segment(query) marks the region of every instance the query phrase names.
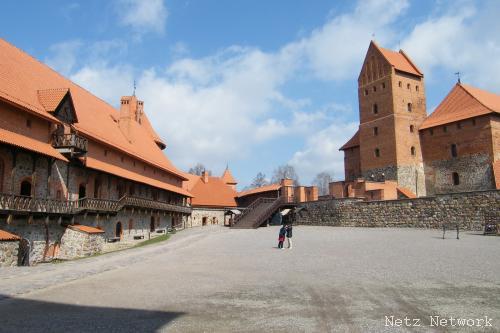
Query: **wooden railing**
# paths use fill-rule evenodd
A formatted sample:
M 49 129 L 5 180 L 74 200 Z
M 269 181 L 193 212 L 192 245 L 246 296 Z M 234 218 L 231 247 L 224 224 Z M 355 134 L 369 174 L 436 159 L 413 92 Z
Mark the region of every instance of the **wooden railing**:
M 0 211 L 25 212 L 41 213 L 64 214 L 77 214 L 86 211 L 91 211 L 107 213 L 116 213 L 126 207 L 134 207 L 158 210 L 184 213 L 188 214 L 191 213 L 191 207 L 173 204 L 141 198 L 131 197 L 125 196 L 119 200 L 110 200 L 90 198 L 84 198 L 79 200 L 69 201 L 56 200 L 52 199 L 36 198 L 7 194 L 0 194 Z
M 258 206 L 263 203 L 270 203 L 274 202 L 277 198 L 264 198 L 262 197 L 255 200 L 248 206 L 242 212 L 242 213 L 235 217 L 234 222 L 234 224 L 236 224 L 246 216 L 252 212 Z
M 87 139 L 78 135 L 74 133 L 68 134 L 53 134 L 53 140 L 52 144 L 54 148 L 74 148 L 82 152 L 87 152 L 88 143 Z

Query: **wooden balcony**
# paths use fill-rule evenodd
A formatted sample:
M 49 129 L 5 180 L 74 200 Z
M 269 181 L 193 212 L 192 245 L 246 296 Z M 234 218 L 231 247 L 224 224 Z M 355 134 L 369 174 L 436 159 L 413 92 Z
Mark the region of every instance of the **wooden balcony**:
M 68 134 L 53 134 L 52 146 L 62 154 L 66 155 L 70 155 L 70 157 L 81 157 L 87 153 L 88 143 L 87 139 L 74 133 Z
M 86 212 L 105 213 L 115 214 L 127 207 L 134 207 L 142 209 L 146 209 L 169 212 L 176 212 L 190 215 L 192 208 L 187 206 L 173 204 L 141 198 L 125 196 L 119 200 L 109 200 L 89 198 L 85 198 L 73 201 L 65 201 L 50 199 L 36 198 L 7 194 L 0 194 L 0 212 L 9 213 L 24 213 L 28 214 L 37 213 L 42 213 L 68 215 L 74 215 Z

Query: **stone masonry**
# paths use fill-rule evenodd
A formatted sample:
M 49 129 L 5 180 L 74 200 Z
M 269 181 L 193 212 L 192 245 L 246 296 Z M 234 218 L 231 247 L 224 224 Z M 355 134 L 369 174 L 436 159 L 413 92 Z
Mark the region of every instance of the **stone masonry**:
M 17 266 L 18 260 L 19 242 L 20 241 L 17 240 L 13 241 L 0 241 L 0 267 L 4 267 Z
M 448 224 L 453 226 L 458 223 L 461 229 L 470 230 L 482 230 L 486 222 L 498 223 L 500 219 L 500 191 L 496 190 L 437 195 L 433 197 L 425 197 L 413 199 L 407 199 L 365 202 L 361 199 L 335 199 L 304 203 L 303 207 L 307 210 L 297 217 L 297 223 L 305 225 L 316 225 L 362 227 L 406 227 L 429 228 L 442 228 L 443 224 Z
M 68 227 L 61 239 L 60 251 L 58 257 L 61 259 L 70 259 L 90 256 L 102 252 L 103 246 L 105 242 L 104 234 L 91 234 L 81 231 L 72 229 Z

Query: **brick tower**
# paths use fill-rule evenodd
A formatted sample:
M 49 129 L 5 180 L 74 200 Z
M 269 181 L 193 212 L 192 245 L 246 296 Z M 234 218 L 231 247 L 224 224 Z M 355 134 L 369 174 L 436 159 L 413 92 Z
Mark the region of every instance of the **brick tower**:
M 360 116 L 359 137 L 359 159 L 361 175 L 367 180 L 396 180 L 399 186 L 407 189 L 420 196 L 425 195 L 425 183 L 418 128 L 426 118 L 426 104 L 423 74 L 402 50 L 396 52 L 382 48 L 372 41 L 369 46 L 358 80 L 358 92 Z

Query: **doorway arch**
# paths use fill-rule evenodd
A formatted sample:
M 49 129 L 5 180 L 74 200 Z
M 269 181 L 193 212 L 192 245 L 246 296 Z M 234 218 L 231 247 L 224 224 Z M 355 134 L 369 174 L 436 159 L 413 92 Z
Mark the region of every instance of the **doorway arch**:
M 32 185 L 30 180 L 26 179 L 21 182 L 20 189 L 20 195 L 23 196 L 31 196 L 32 194 Z
M 85 183 L 84 185 L 83 183 L 79 185 L 79 189 L 78 191 L 79 195 L 79 199 L 82 199 L 86 197 L 86 188 Z
M 121 238 L 122 236 L 122 224 L 121 222 L 117 222 L 115 230 L 115 237 Z
M 155 231 L 155 220 L 153 216 L 151 216 L 150 223 L 150 231 L 153 232 Z

